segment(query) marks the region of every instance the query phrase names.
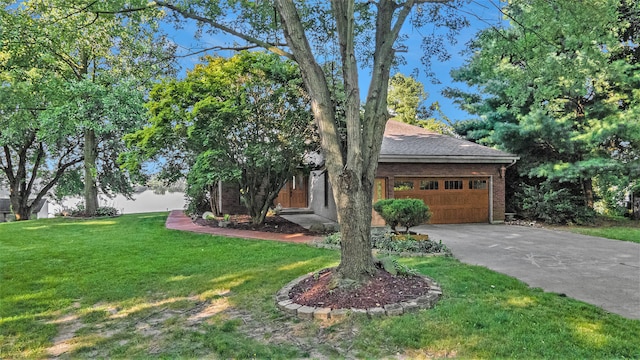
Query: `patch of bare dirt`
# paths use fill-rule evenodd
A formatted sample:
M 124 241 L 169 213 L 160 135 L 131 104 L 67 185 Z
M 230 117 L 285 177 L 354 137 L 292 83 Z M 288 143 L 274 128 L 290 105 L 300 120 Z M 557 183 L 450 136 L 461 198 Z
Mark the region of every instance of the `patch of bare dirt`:
M 45 356 L 52 359 L 62 359 L 78 357 L 99 358 L 108 358 L 115 347 L 123 347 L 132 342 L 138 347 L 144 348 L 149 357 L 169 351 L 172 345 L 170 338 L 175 331 L 206 332 L 205 324 L 217 323 L 221 321 L 239 319 L 241 323 L 238 329 L 240 336 L 246 336 L 264 344 L 295 345 L 307 358 L 320 359 L 345 358 L 350 359 L 358 358 L 354 345 L 362 324 L 354 316 L 340 321 L 328 320 L 320 322 L 302 322 L 293 320 L 285 315 L 275 316 L 233 307 L 225 296 L 215 299 L 203 300 L 196 296 L 182 298 L 171 298 L 149 303 L 149 307 L 116 308 L 111 304 L 96 304 L 93 309 L 107 312 L 106 318 L 97 324 L 83 324 L 80 308 L 74 307 L 50 320 L 59 326 L 57 335 L 53 340 L 53 345 L 46 350 Z M 405 354 L 403 349 L 394 347 L 385 349 L 389 354 L 397 354 L 386 358 L 402 359 L 417 358 L 432 358 L 421 353 L 417 357 L 415 351 Z M 184 305 L 178 308 L 173 308 L 169 305 L 186 300 Z M 76 353 L 83 348 L 93 348 L 91 352 Z M 202 358 L 210 358 L 211 354 L 202 353 Z M 101 346 L 96 346 L 97 340 L 101 341 Z
M 275 233 L 292 234 L 317 235 L 319 234 L 315 232 L 312 232 L 301 226 L 276 215 L 272 216 L 267 216 L 263 224 L 256 225 L 252 224 L 250 216 L 246 215 L 232 215 L 229 224 L 225 227 L 242 230 L 269 232 Z M 219 227 L 219 219 L 209 220 L 205 220 L 201 218 L 197 218 L 194 223 L 201 226 Z
M 378 269 L 375 275 L 356 288 L 336 288 L 332 279 L 335 275 L 333 269 L 325 269 L 318 272 L 316 276 L 311 276 L 297 284 L 289 293 L 291 299 L 298 304 L 316 307 L 341 308 L 352 308 L 363 309 L 388 305 L 414 299 L 428 293 L 429 285 L 424 278 L 417 276 L 407 276 L 393 275 L 382 269 Z

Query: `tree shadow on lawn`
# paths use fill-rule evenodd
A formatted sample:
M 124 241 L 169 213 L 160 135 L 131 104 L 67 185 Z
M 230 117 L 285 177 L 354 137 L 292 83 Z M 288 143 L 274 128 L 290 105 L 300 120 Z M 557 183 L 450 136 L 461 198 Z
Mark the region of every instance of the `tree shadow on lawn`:
M 292 345 L 278 346 L 259 342 L 239 332 L 240 325 L 261 322 L 254 329 L 269 329 L 265 322 L 276 322 L 281 316 L 275 309 L 273 298 L 278 289 L 292 279 L 311 271 L 334 264 L 337 258 L 335 252 L 303 246 L 251 240 L 223 238 L 194 234 L 170 234 L 172 239 L 148 238 L 144 247 L 137 243 L 126 244 L 116 240 L 97 239 L 97 244 L 85 239 L 96 233 L 84 233 L 77 227 L 70 226 L 75 237 L 72 241 L 65 236 L 48 240 L 48 245 L 43 245 L 44 239 L 34 239 L 37 245 L 28 257 L 46 256 L 29 275 L 19 272 L 17 261 L 9 271 L 26 282 L 2 296 L 3 310 L 0 333 L 1 338 L 0 357 L 93 357 L 173 355 L 198 357 L 215 354 L 226 357 L 244 357 L 255 356 L 244 351 L 260 349 L 262 356 L 285 354 L 299 356 L 304 353 Z M 74 248 L 73 254 L 65 254 L 65 249 L 57 249 L 53 254 L 44 248 L 66 245 Z M 227 345 L 212 340 L 212 333 L 219 333 L 216 339 L 226 338 Z M 176 341 L 176 332 L 186 337 L 184 342 Z M 109 239 L 117 239 L 123 235 L 105 234 Z M 263 330 L 264 336 L 275 336 Z M 164 249 L 167 241 L 173 245 Z M 117 260 L 127 255 L 127 261 Z
M 166 293 L 154 293 L 142 298 L 126 298 L 114 301 L 83 305 L 84 300 L 78 299 L 69 306 L 50 312 L 44 312 L 21 320 L 17 319 L 13 325 L 27 329 L 46 328 L 37 343 L 31 343 L 32 350 L 5 353 L 11 357 L 41 357 L 56 358 L 79 357 L 100 357 L 175 356 L 198 357 L 216 355 L 226 357 L 294 357 L 322 355 L 314 350 L 318 345 L 318 333 L 316 323 L 303 323 L 284 316 L 275 309 L 273 295 L 284 283 L 278 279 L 271 280 L 263 274 L 282 272 L 284 280 L 300 276 L 299 270 L 274 270 L 271 266 L 234 273 L 229 273 L 209 279 L 210 288 L 202 292 L 186 296 L 170 296 Z M 32 342 L 31 332 L 16 333 L 16 342 Z M 171 283 L 194 280 L 193 278 L 173 279 L 165 279 Z M 316 267 L 322 262 L 310 260 L 304 264 Z M 294 269 L 300 269 L 300 262 L 290 263 Z

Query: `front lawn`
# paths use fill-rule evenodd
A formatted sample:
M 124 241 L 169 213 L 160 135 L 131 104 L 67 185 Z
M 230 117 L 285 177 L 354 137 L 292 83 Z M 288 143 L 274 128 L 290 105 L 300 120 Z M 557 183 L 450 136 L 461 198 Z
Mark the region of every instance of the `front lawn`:
M 640 221 L 623 218 L 621 219 L 600 219 L 595 226 L 569 226 L 557 227 L 557 229 L 587 235 L 606 238 L 610 239 L 627 241 L 640 243 Z
M 0 224 L 0 358 L 246 358 L 422 357 L 497 358 L 640 358 L 640 321 L 625 319 L 578 301 L 530 288 L 514 279 L 483 268 L 465 265 L 451 258 L 409 258 L 402 261 L 441 282 L 444 296 L 434 309 L 399 317 L 371 320 L 351 318 L 339 323 L 304 322 L 284 316 L 275 308 L 274 294 L 283 285 L 302 274 L 337 264 L 340 255 L 335 251 L 284 243 L 225 238 L 166 230 L 165 213 L 132 215 L 100 220 L 53 219 Z

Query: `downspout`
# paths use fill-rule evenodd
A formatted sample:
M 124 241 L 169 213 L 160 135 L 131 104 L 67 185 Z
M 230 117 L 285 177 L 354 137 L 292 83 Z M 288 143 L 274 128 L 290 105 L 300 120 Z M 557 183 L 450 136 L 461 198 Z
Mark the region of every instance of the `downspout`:
M 494 197 L 493 191 L 494 185 L 493 187 L 494 180 L 494 176 L 492 175 L 490 176 L 489 187 L 489 224 L 493 224 L 497 223 L 494 220 L 493 213 L 494 213 L 493 209 Z

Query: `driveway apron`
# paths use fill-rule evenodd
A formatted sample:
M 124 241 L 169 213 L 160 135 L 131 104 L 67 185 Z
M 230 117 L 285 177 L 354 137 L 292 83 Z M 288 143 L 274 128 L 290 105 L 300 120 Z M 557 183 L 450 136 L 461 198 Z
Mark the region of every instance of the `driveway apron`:
M 436 241 L 440 240 L 451 249 L 455 257 L 468 264 L 479 265 L 518 278 L 530 286 L 561 294 L 601 307 L 610 312 L 634 319 L 640 319 L 640 244 L 606 239 L 552 230 L 520 226 L 477 224 L 456 225 L 423 225 L 411 229 L 416 232 L 429 234 L 430 238 Z

